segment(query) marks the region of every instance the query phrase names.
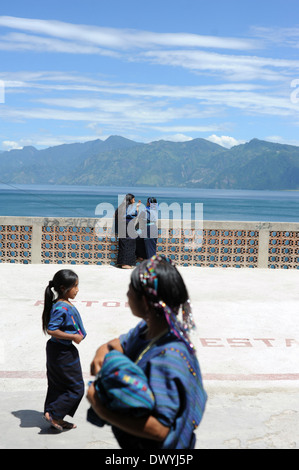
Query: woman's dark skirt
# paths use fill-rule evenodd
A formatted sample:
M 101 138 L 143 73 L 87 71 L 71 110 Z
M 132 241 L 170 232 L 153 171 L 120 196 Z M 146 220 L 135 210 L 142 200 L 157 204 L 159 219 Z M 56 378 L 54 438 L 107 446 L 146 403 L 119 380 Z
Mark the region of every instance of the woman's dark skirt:
M 139 258 L 148 259 L 155 255 L 156 255 L 157 244 L 158 232 L 158 228 L 154 225 L 147 225 L 146 230 L 146 237 L 144 237 L 144 233 L 136 239 L 136 256 Z
M 124 265 L 135 266 L 136 262 L 136 239 L 128 238 L 119 238 L 118 245 L 118 250 L 117 265 Z
M 44 407 L 44 413 L 48 412 L 53 419 L 62 419 L 67 415 L 73 417 L 81 401 L 84 394 L 84 384 L 80 360 L 78 351 L 73 344 L 67 345 L 49 340 L 46 347 L 47 361 L 47 367 L 48 389 Z

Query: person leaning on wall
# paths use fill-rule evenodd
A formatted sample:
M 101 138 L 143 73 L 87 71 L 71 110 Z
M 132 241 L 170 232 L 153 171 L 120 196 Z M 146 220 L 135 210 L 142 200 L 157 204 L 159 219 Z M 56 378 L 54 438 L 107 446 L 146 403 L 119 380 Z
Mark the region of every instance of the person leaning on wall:
M 158 209 L 159 209 L 156 197 L 148 197 L 146 207 L 141 211 L 138 217 L 138 229 L 139 235 L 136 241 L 136 253 L 137 261 L 141 261 L 144 259 L 148 259 L 155 255 L 156 251 L 158 234 L 158 228 L 157 224 L 158 220 Z
M 135 196 L 129 192 L 116 210 L 114 216 L 114 220 L 115 232 L 118 237 L 118 249 L 117 266 L 124 269 L 131 268 L 136 265 L 136 237 L 137 235 L 134 229 L 134 225 L 138 214 L 141 202 L 140 199 L 136 205 L 135 200 Z

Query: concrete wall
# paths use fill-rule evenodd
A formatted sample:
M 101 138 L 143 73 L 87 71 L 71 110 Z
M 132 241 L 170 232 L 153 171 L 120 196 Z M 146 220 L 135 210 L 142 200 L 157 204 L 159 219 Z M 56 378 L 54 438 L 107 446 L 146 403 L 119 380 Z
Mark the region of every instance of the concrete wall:
M 273 268 L 294 269 L 299 268 L 299 223 L 238 222 L 232 221 L 204 221 L 200 224 L 188 221 L 175 221 L 161 220 L 159 224 L 159 237 L 157 245 L 157 252 L 162 253 L 171 258 L 179 265 L 185 266 L 253 268 Z M 0 262 L 9 263 L 38 264 L 93 264 L 116 265 L 118 244 L 109 227 L 98 227 L 99 219 L 93 218 L 50 218 L 28 217 L 0 217 Z

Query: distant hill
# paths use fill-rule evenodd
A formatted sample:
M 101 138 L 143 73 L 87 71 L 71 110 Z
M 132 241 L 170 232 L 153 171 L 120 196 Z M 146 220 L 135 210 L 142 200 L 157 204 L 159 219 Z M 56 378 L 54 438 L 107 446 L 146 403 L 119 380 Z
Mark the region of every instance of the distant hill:
M 247 143 L 227 149 L 209 141 L 200 138 L 185 142 L 156 141 L 146 144 L 137 142 L 118 136 L 111 136 L 106 141 L 98 140 L 82 143 L 65 144 L 41 150 L 31 147 L 25 147 L 20 150 L 13 150 L 0 153 L 0 182 L 20 184 L 56 184 L 122 186 L 154 186 L 235 189 L 269 189 L 274 190 L 299 189 L 299 147 L 268 142 L 254 139 Z

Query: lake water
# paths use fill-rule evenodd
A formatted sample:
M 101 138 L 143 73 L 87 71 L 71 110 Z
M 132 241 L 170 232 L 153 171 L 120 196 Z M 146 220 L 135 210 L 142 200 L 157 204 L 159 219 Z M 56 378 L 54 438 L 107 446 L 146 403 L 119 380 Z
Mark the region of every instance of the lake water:
M 0 216 L 26 216 L 49 217 L 95 217 L 96 207 L 100 204 L 107 203 L 116 208 L 118 204 L 118 195 L 123 195 L 129 192 L 133 194 L 145 204 L 148 196 L 155 196 L 160 204 L 164 203 L 169 206 L 174 203 L 178 203 L 184 217 L 183 204 L 191 210 L 191 215 L 194 220 L 197 205 L 202 204 L 204 220 L 258 221 L 281 222 L 299 222 L 299 191 L 265 191 L 196 189 L 180 188 L 132 187 L 59 186 L 51 185 L 44 186 L 36 185 L 10 185 L 0 184 Z

